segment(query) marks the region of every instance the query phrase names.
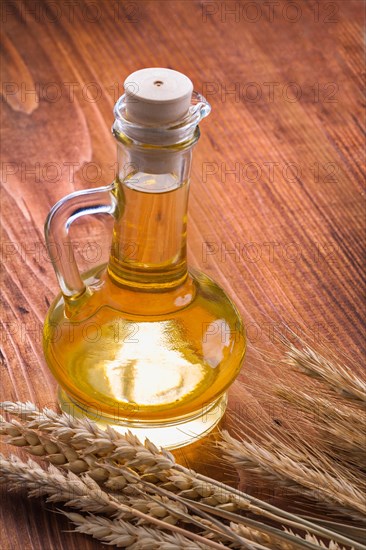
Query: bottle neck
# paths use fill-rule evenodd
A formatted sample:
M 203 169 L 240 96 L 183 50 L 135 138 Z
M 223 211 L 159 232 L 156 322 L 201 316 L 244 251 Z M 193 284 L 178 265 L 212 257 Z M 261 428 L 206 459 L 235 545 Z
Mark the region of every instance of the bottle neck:
M 199 137 L 199 129 L 190 143 L 161 148 L 142 146 L 118 136 L 118 173 L 115 184 L 115 193 L 117 204 L 111 252 L 108 268 L 109 275 L 116 284 L 141 290 L 166 290 L 177 287 L 187 279 L 187 249 L 186 245 L 189 181 L 192 153 L 192 147 Z

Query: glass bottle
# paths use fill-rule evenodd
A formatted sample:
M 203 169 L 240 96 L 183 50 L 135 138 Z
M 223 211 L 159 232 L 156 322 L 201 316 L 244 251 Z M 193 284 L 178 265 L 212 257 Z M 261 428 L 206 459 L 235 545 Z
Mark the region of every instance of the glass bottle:
M 199 137 L 198 123 L 211 112 L 208 102 L 194 90 L 191 81 L 180 73 L 167 69 L 144 69 L 132 74 L 125 82 L 125 93 L 116 103 L 112 131 L 117 142 L 118 167 L 115 181 L 109 186 L 73 193 L 61 200 L 52 208 L 45 225 L 46 243 L 62 290 L 50 307 L 44 326 L 44 353 L 49 367 L 59 384 L 59 401 L 62 409 L 76 416 L 87 416 L 102 425 L 109 424 L 121 432 L 129 429 L 143 440 L 145 436 L 169 449 L 183 446 L 204 436 L 218 423 L 225 411 L 228 389 L 238 374 L 244 357 L 245 345 L 242 323 L 237 310 L 225 292 L 211 279 L 197 270 L 188 269 L 186 253 L 187 211 L 192 150 Z M 80 275 L 74 257 L 68 233 L 71 223 L 81 215 L 107 213 L 115 218 L 109 262 Z

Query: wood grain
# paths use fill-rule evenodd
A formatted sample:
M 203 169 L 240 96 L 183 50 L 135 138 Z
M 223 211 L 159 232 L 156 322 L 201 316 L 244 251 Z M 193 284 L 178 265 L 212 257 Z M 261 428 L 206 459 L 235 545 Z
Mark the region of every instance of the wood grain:
M 364 137 L 362 32 L 364 25 L 363 3 L 358 0 L 323 2 L 276 2 L 271 12 L 266 2 L 144 1 L 75 1 L 72 12 L 68 2 L 24 1 L 2 1 L 2 183 L 2 344 L 1 399 L 30 400 L 42 405 L 55 403 L 55 384 L 42 356 L 41 328 L 49 303 L 59 288 L 44 249 L 43 222 L 51 206 L 68 192 L 111 182 L 116 149 L 110 130 L 113 119 L 112 110 L 126 76 L 136 69 L 151 66 L 171 67 L 190 76 L 197 90 L 205 94 L 212 105 L 212 115 L 202 123 L 202 137 L 195 151 L 189 211 L 189 260 L 220 282 L 235 300 L 245 320 L 250 348 L 241 377 L 250 389 L 234 391 L 229 408 L 247 418 L 266 410 L 257 393 L 258 375 L 278 376 L 280 372 L 262 365 L 257 350 L 270 347 L 274 327 L 301 323 L 316 343 L 321 341 L 358 359 L 364 354 L 365 342 L 362 327 L 364 281 L 362 272 L 365 235 L 364 174 Z M 70 524 L 48 511 L 48 506 L 4 493 L 2 500 L 1 547 L 6 550 L 100 548 L 100 543 L 62 531 Z M 92 241 L 104 257 L 107 253 L 110 226 L 106 220 L 93 218 L 79 224 L 73 231 L 80 265 L 89 267 L 95 255 L 88 253 L 87 244 Z M 216 461 L 200 447 L 177 452 L 178 459 L 211 473 L 210 464 Z M 220 469 L 215 473 L 225 479 L 234 474 Z

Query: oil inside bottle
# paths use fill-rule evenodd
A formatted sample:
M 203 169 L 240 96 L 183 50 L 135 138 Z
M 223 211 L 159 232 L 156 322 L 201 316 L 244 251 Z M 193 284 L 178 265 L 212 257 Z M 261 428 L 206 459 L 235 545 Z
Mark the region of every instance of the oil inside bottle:
M 110 260 L 107 266 L 100 266 L 84 275 L 87 292 L 77 300 L 66 302 L 60 294 L 51 306 L 45 325 L 44 349 L 48 364 L 62 388 L 60 399 L 62 408 L 73 414 L 85 414 L 102 424 L 107 422 L 123 432 L 128 428 L 138 435 L 146 435 L 156 442 L 172 448 L 186 444 L 208 432 L 222 417 L 226 402 L 226 391 L 240 370 L 245 350 L 245 342 L 240 316 L 228 297 L 218 285 L 202 273 L 187 269 L 186 256 L 187 210 L 189 182 L 173 174 L 150 174 L 135 172 L 123 181 L 116 180 L 114 191 L 117 205 Z

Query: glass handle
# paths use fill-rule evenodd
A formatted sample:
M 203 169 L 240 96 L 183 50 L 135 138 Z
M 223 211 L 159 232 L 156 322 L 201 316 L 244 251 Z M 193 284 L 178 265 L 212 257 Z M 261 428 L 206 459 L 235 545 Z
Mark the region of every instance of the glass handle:
M 107 186 L 75 192 L 68 195 L 55 204 L 48 216 L 45 223 L 45 236 L 48 253 L 52 261 L 55 272 L 62 292 L 66 298 L 75 298 L 81 295 L 85 291 L 86 287 L 81 277 L 74 255 L 71 241 L 69 235 L 69 229 L 73 221 L 82 216 L 93 214 L 106 213 L 114 215 L 116 204 L 116 199 L 112 192 L 114 188 L 114 183 Z

